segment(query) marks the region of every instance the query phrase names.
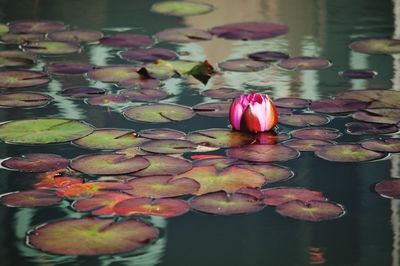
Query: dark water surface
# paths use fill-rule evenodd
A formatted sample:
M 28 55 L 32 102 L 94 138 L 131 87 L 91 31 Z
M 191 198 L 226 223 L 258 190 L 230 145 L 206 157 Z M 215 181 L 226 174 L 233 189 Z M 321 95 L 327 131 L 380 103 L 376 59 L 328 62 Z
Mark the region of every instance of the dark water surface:
M 70 209 L 67 202 L 59 206 L 28 209 L 0 206 L 0 265 L 125 265 L 133 266 L 168 265 L 172 266 L 189 265 L 293 266 L 310 264 L 310 248 L 319 248 L 324 255 L 325 265 L 400 266 L 400 201 L 384 199 L 373 191 L 373 185 L 386 178 L 400 177 L 400 158 L 397 154 L 379 162 L 361 163 L 333 163 L 316 158 L 312 153 L 302 153 L 301 158 L 282 164 L 293 169 L 296 177 L 280 185 L 305 187 L 322 192 L 331 200 L 343 204 L 347 213 L 339 219 L 317 223 L 306 222 L 282 217 L 269 207 L 255 214 L 221 217 L 190 212 L 180 217 L 168 219 L 153 217 L 150 221 L 161 230 L 160 238 L 151 245 L 132 253 L 118 256 L 84 257 L 53 256 L 28 247 L 24 241 L 26 232 L 35 226 L 56 219 L 84 216 Z M 278 22 L 289 26 L 289 33 L 281 37 L 259 41 L 229 41 L 217 38 L 210 41 L 178 45 L 155 45 L 190 53 L 185 59 L 200 60 L 207 59 L 214 64 L 227 59 L 244 57 L 247 53 L 265 50 L 277 50 L 287 52 L 291 55 L 321 56 L 332 60 L 333 66 L 327 70 L 289 72 L 272 67 L 264 71 L 244 74 L 232 72 L 217 80 L 212 79 L 206 88 L 225 85 L 237 88 L 268 87 L 268 93 L 276 97 L 292 96 L 313 99 L 330 96 L 349 89 L 382 88 L 400 89 L 400 56 L 372 56 L 351 51 L 347 46 L 354 40 L 375 37 L 400 37 L 400 2 L 396 0 L 333 0 L 207 0 L 215 5 L 215 10 L 209 14 L 184 18 L 171 17 L 148 12 L 154 0 L 46 0 L 0 0 L 0 22 L 31 18 L 59 20 L 71 25 L 102 31 L 108 35 L 123 30 L 150 35 L 167 28 L 189 26 L 205 29 L 226 23 L 246 21 L 259 21 Z M 106 127 L 131 128 L 137 130 L 153 127 L 168 127 L 188 132 L 199 129 L 228 126 L 228 119 L 197 116 L 188 121 L 158 125 L 128 121 L 119 113 L 97 106 L 90 106 L 79 100 L 73 100 L 58 96 L 59 89 L 73 85 L 95 85 L 117 92 L 118 88 L 113 85 L 96 83 L 80 77 L 55 77 L 48 85 L 37 89 L 53 96 L 55 101 L 43 108 L 25 109 L 1 109 L 0 121 L 34 117 L 61 117 L 82 119 L 99 128 Z M 59 154 L 69 158 L 92 152 L 66 144 L 35 146 L 10 145 L 0 143 L 0 158 L 36 152 Z M 166 82 L 166 90 L 175 96 L 163 101 L 191 105 L 213 100 L 198 93 L 206 87 L 194 81 L 189 84 L 179 79 L 171 79 Z M 66 57 L 89 62 L 96 65 L 127 64 L 116 55 L 115 50 L 96 45 L 85 46 L 85 53 Z M 0 193 L 29 189 L 34 181 L 32 174 L 0 170 Z M 337 74 L 340 70 L 370 68 L 380 73 L 374 80 L 345 80 Z M 344 131 L 344 125 L 350 118 L 338 118 L 327 125 Z M 362 138 L 344 134 L 340 142 L 358 141 Z M 41 69 L 43 62 L 39 62 L 34 69 Z M 54 61 L 66 59 L 54 57 Z

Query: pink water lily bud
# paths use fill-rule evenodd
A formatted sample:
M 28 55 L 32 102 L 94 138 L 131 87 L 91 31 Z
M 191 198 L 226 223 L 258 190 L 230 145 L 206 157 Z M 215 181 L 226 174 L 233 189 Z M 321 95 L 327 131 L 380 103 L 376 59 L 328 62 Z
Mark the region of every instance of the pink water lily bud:
M 248 95 L 243 95 L 233 101 L 230 107 L 230 111 L 229 116 L 231 124 L 234 130 L 245 131 L 255 133 L 261 132 L 268 131 L 274 128 L 278 121 L 278 116 L 277 111 L 271 99 L 266 95 L 258 93 L 251 93 Z

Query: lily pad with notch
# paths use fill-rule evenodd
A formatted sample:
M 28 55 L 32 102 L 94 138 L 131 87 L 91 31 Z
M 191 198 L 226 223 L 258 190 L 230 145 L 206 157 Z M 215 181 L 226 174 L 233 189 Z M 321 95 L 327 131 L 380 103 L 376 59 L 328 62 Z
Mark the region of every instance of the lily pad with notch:
M 213 129 L 209 129 L 194 131 L 188 134 L 185 139 L 200 145 L 211 146 L 215 147 L 224 148 L 236 147 L 251 143 L 255 141 L 255 136 L 246 132 L 234 131 L 227 129 L 222 128 L 220 129 L 217 128 Z
M 268 64 L 264 62 L 252 60 L 253 59 L 232 59 L 219 63 L 218 66 L 222 69 L 227 71 L 248 72 L 254 72 L 262 70 L 268 67 Z
M 165 175 L 173 175 L 188 171 L 192 168 L 192 164 L 188 161 L 180 158 L 164 155 L 144 155 L 143 157 L 149 162 L 149 166 L 142 170 L 130 174 L 133 176 L 140 177 L 148 176 Z
M 196 113 L 190 108 L 185 106 L 172 104 L 153 104 L 151 105 L 135 106 L 124 109 L 123 114 L 127 119 L 142 122 L 160 123 L 181 121 L 189 119 L 193 117 Z
M 31 92 L 17 92 L 15 93 L 8 93 L 0 94 L 0 107 L 38 107 L 46 105 L 53 99 L 49 96 L 44 94 Z
M 193 110 L 197 113 L 201 115 L 212 117 L 227 117 L 229 114 L 230 103 L 228 102 L 214 102 L 210 103 L 205 103 L 199 104 L 193 107 Z
M 139 132 L 139 136 L 150 139 L 156 139 L 154 140 L 161 139 L 179 139 L 184 138 L 186 134 L 183 132 L 176 130 L 168 128 L 156 128 L 152 129 L 146 129 Z
M 211 39 L 212 35 L 208 32 L 200 29 L 192 28 L 170 28 L 172 29 L 168 29 L 158 32 L 156 35 L 157 39 L 162 42 L 181 43 L 187 43 L 197 41 L 206 41 Z
M 169 96 L 170 95 L 166 92 L 162 90 L 158 89 L 152 89 L 148 88 L 150 89 L 134 89 L 124 90 L 119 94 L 126 98 L 130 100 L 145 101 L 155 101 L 163 99 Z
M 166 154 L 180 154 L 188 152 L 192 152 L 196 150 L 197 146 L 196 144 L 190 141 L 184 140 L 151 140 L 140 145 L 140 148 L 145 151 L 153 153 Z
M 282 35 L 288 33 L 288 27 L 285 25 L 272 23 L 258 22 L 243 22 L 241 23 L 236 23 L 213 27 L 210 31 L 212 34 L 222 38 L 236 40 L 257 40 L 270 38 Z
M 2 70 L 0 73 L 0 87 L 5 88 L 18 88 L 34 86 L 42 85 L 47 83 L 50 81 L 46 74 L 42 72 L 26 70 Z
M 35 42 L 23 43 L 22 46 L 23 50 L 34 54 L 43 55 L 62 55 L 67 54 L 76 53 L 80 51 L 80 49 L 79 45 L 74 44 L 65 42 L 47 41 L 39 41 Z
M 103 95 L 105 94 L 105 90 L 100 88 L 91 87 L 83 86 L 73 86 L 75 87 L 70 87 L 66 88 L 61 91 L 61 95 L 68 97 L 75 98 L 90 98 L 98 96 Z

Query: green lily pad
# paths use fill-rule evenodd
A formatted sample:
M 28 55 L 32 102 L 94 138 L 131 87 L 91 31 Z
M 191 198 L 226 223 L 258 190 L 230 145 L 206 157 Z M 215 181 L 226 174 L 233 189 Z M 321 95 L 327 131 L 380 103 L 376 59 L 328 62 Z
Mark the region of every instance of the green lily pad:
M 3 107 L 34 107 L 43 106 L 49 103 L 52 99 L 51 97 L 44 94 L 29 92 L 19 92 L 15 93 L 10 93 L 0 94 L 0 106 Z
M 80 48 L 79 46 L 71 43 L 62 42 L 50 41 L 39 41 L 37 42 L 32 42 L 23 44 L 22 47 L 25 51 L 35 54 L 46 55 L 58 55 L 74 53 L 79 52 Z
M 170 156 L 162 155 L 147 155 L 143 157 L 151 164 L 147 168 L 130 174 L 139 177 L 147 176 L 166 175 L 173 175 L 188 171 L 193 167 L 189 161 L 183 159 Z
M 128 66 L 110 66 L 106 67 L 103 67 L 94 69 L 88 72 L 87 76 L 91 79 L 104 82 L 108 82 L 115 83 L 120 82 L 131 79 L 136 79 L 140 77 L 137 71 L 136 67 Z
M 123 113 L 126 118 L 132 120 L 143 122 L 161 123 L 164 122 L 173 122 L 186 120 L 192 118 L 195 114 L 191 108 L 184 106 L 172 104 L 153 104 L 151 105 L 135 106 L 124 109 Z
M 0 23 L 0 36 L 5 34 L 9 32 L 9 28 L 6 24 Z
M 255 140 L 255 136 L 244 132 L 234 131 L 227 129 L 220 128 L 222 129 L 209 129 L 196 131 L 189 133 L 186 137 L 186 139 L 192 142 L 200 145 L 224 148 L 236 147 L 251 143 Z
M 166 15 L 175 16 L 188 16 L 204 14 L 209 12 L 213 10 L 213 6 L 208 4 L 196 2 L 184 1 L 164 1 L 164 2 L 153 4 L 150 11 Z
M 196 144 L 190 141 L 184 140 L 153 140 L 146 142 L 141 145 L 140 146 L 141 149 L 148 152 L 164 154 L 177 154 L 189 152 L 196 150 L 197 146 Z
M 254 144 L 250 145 L 246 145 L 238 148 L 234 148 L 228 149 L 227 154 L 230 157 L 239 159 L 247 161 L 268 163 L 269 162 L 273 162 L 286 161 L 297 158 L 301 155 L 297 150 L 281 145 Z
M 383 158 L 386 156 L 386 153 L 372 151 L 364 148 L 358 144 L 338 144 L 334 145 L 329 145 L 321 146 L 315 151 L 315 155 L 320 158 L 330 161 L 339 162 L 359 162 L 375 160 Z

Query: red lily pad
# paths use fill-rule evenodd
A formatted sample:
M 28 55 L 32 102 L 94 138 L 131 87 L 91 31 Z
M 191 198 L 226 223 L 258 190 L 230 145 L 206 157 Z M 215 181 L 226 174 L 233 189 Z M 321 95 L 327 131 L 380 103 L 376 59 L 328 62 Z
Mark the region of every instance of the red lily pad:
M 100 88 L 90 87 L 80 86 L 76 86 L 74 87 L 70 87 L 66 88 L 61 91 L 61 95 L 68 97 L 75 98 L 90 98 L 105 94 L 105 90 Z
M 336 99 L 349 99 L 361 101 L 367 103 L 369 108 L 397 108 L 400 100 L 400 91 L 391 90 L 377 89 L 366 89 L 368 90 L 363 90 L 349 91 L 341 93 L 336 96 Z
M 270 62 L 278 61 L 280 60 L 289 58 L 289 55 L 285 53 L 281 52 L 273 51 L 260 51 L 262 52 L 257 52 L 249 54 L 248 57 L 252 59 L 257 61 Z
M 357 69 L 349 69 L 351 70 L 347 70 L 339 72 L 339 75 L 346 78 L 351 79 L 370 79 L 375 78 L 378 74 L 379 73 L 373 70 L 367 69 L 362 70 L 362 69 L 355 70 Z
M 173 28 L 171 29 L 167 29 L 157 33 L 156 36 L 158 40 L 163 42 L 182 43 L 187 43 L 197 41 L 206 41 L 211 39 L 212 35 L 208 32 L 200 29 L 192 28 Z
M 78 219 L 73 219 L 63 220 L 47 223 L 32 230 L 28 234 L 27 239 L 27 243 L 32 246 L 43 251 L 55 254 L 75 256 L 77 255 L 94 256 L 123 253 L 137 249 L 153 241 L 158 235 L 158 230 L 144 223 L 134 220 L 126 220 L 115 222 L 114 219 L 100 219 L 89 217 Z
M 311 103 L 310 109 L 316 112 L 326 113 L 330 114 L 343 113 L 358 111 L 358 110 L 366 108 L 368 105 L 367 103 L 361 101 L 349 99 L 324 99 L 322 100 L 318 100 Z
M 166 175 L 173 175 L 188 171 L 193 167 L 189 161 L 183 159 L 170 156 L 162 155 L 145 155 L 144 158 L 150 163 L 148 167 L 144 169 L 137 172 L 132 173 L 131 175 L 139 177 L 147 176 Z
M 194 143 L 205 146 L 209 146 L 223 148 L 236 147 L 252 143 L 255 139 L 254 135 L 244 132 L 234 131 L 227 129 L 208 129 L 202 130 L 192 132 L 186 136 L 186 139 Z
M 124 215 L 143 214 L 159 216 L 166 218 L 170 218 L 182 215 L 189 211 L 189 207 L 188 203 L 182 200 L 174 199 L 158 199 L 154 200 L 149 198 L 135 198 L 123 201 L 117 204 L 114 208 L 115 212 L 120 215 Z
M 151 105 L 135 106 L 124 109 L 123 113 L 126 118 L 132 120 L 143 122 L 161 123 L 164 122 L 174 122 L 186 120 L 192 118 L 195 114 L 191 108 L 185 106 L 172 104 L 153 104 Z
M 330 161 L 339 162 L 361 162 L 375 160 L 384 158 L 386 155 L 386 153 L 372 151 L 364 148 L 358 144 L 338 144 L 332 145 L 321 146 L 315 151 L 315 155 L 320 158 Z
M 358 111 L 354 113 L 353 112 L 352 118 L 361 121 L 373 123 L 394 124 L 396 124 L 400 122 L 400 109 L 392 108 L 375 108 L 373 109 L 366 109 Z
M 355 51 L 358 52 L 370 54 L 393 54 L 400 53 L 400 40 L 394 39 L 365 39 L 367 40 L 363 40 L 355 41 L 350 44 L 350 48 Z
M 236 23 L 219 26 L 213 28 L 209 31 L 214 35 L 218 35 L 216 36 L 227 39 L 240 40 L 257 40 L 270 38 L 285 34 L 288 32 L 288 27 L 284 25 L 271 23 L 257 22 L 246 22 L 242 23 Z
M 388 139 L 377 139 L 365 140 L 360 143 L 361 146 L 366 149 L 379 152 L 385 152 L 396 153 L 400 152 L 400 138 L 390 138 Z
M 190 207 L 198 211 L 211 214 L 224 215 L 240 214 L 247 213 L 251 213 L 259 211 L 265 207 L 264 203 L 252 195 L 240 193 L 229 194 L 220 191 L 206 194 L 194 197 L 190 201 Z
M 317 151 L 320 146 L 336 144 L 337 143 L 328 140 L 310 139 L 292 139 L 281 143 L 284 145 L 290 147 L 299 151 Z
M 163 99 L 169 96 L 169 94 L 162 90 L 158 89 L 128 89 L 130 90 L 125 90 L 121 92 L 121 95 L 126 98 L 130 100 L 145 101 L 154 101 Z
M 229 115 L 230 102 L 214 102 L 212 103 L 207 103 L 199 104 L 193 107 L 193 110 L 197 113 L 201 115 L 212 117 L 225 117 Z
M 44 94 L 29 92 L 19 92 L 17 93 L 10 93 L 0 94 L 0 106 L 3 107 L 34 107 L 43 106 L 47 104 L 53 99 L 49 96 Z
M 387 134 L 394 133 L 398 131 L 398 127 L 394 125 L 390 124 L 369 123 L 363 122 L 350 122 L 345 125 L 347 129 L 346 130 L 347 133 L 353 135 L 373 134 L 371 135 L 379 134 Z
M 147 176 L 149 177 L 136 178 L 129 181 L 128 183 L 132 188 L 132 189 L 124 191 L 136 197 L 158 198 L 162 198 L 175 197 L 190 194 L 197 192 L 200 187 L 200 184 L 194 180 L 187 178 L 181 178 L 172 180 L 173 176 Z
M 89 98 L 86 102 L 91 105 L 110 106 L 127 103 L 128 101 L 128 99 L 122 96 L 118 95 L 109 94 L 107 95 L 97 96 Z
M 301 57 L 295 57 L 287 59 L 281 60 L 278 64 L 279 67 L 289 70 L 318 70 L 327 68 L 331 66 L 332 64 L 329 60 L 322 58 L 303 56 L 299 56 Z
M 93 175 L 111 175 L 124 174 L 133 172 L 141 170 L 149 166 L 149 162 L 141 156 L 128 157 L 121 154 L 111 153 L 106 154 L 93 154 L 81 156 L 72 160 L 70 164 L 71 168 L 80 172 Z
M 73 141 L 73 143 L 79 146 L 92 149 L 110 150 L 123 149 L 135 146 L 138 146 L 148 140 L 139 136 L 136 132 L 132 130 L 122 129 L 106 128 L 108 129 L 97 129 L 90 134 L 82 138 Z
M 95 182 L 78 183 L 63 187 L 56 188 L 56 192 L 59 197 L 69 198 L 71 199 L 80 198 L 91 197 L 95 195 L 100 194 L 106 191 L 123 190 L 130 189 L 129 185 L 119 182 L 110 182 L 112 181 L 102 182 L 99 181 Z
M 197 146 L 196 144 L 190 141 L 184 140 L 151 140 L 140 145 L 140 148 L 145 151 L 154 153 L 171 154 L 179 154 L 189 152 L 196 150 Z
M 44 36 L 42 34 L 30 33 L 8 33 L 0 36 L 0 41 L 7 44 L 21 44 L 29 42 L 36 42 L 42 40 Z
M 400 199 L 400 179 L 395 178 L 391 179 L 383 180 L 375 185 L 375 191 L 383 197 L 394 199 Z
M 55 31 L 64 30 L 65 26 L 63 22 L 58 21 L 42 20 L 20 20 L 18 21 L 14 21 L 9 23 L 9 27 L 11 32 L 18 33 L 42 33 L 42 34 L 51 32 Z
M 294 176 L 294 172 L 290 170 L 291 169 L 285 167 L 272 164 L 238 164 L 237 166 L 241 168 L 243 168 L 254 171 L 264 176 L 266 181 L 266 184 L 270 184 L 278 182 L 285 181 L 293 177 Z
M 27 154 L 20 157 L 11 157 L 3 161 L 2 165 L 10 169 L 17 170 L 23 172 L 44 172 L 49 171 L 66 168 L 70 161 L 58 155 L 54 154 L 37 154 Z
M 164 1 L 164 2 L 153 4 L 150 11 L 166 15 L 175 16 L 188 16 L 204 14 L 209 12 L 213 10 L 213 6 L 208 4 L 196 2 L 184 1 L 186 2 L 178 1 Z
M 256 134 L 256 144 L 266 144 L 270 145 L 278 143 L 282 141 L 290 139 L 290 135 L 288 133 L 282 132 L 278 133 L 278 134 L 275 132 L 261 132 Z
M 192 179 L 196 181 L 200 184 L 200 188 L 197 192 L 192 194 L 198 195 L 207 194 L 205 193 L 220 191 L 224 191 L 228 193 L 233 193 L 237 191 L 242 188 L 252 188 L 261 187 L 265 182 L 265 177 L 262 175 L 256 172 L 236 166 L 230 166 L 223 169 L 218 169 L 214 166 L 195 166 L 190 170 L 184 173 L 175 176 L 173 180 L 185 177 Z
M 301 155 L 298 151 L 283 145 L 277 145 L 255 144 L 250 145 L 246 145 L 238 148 L 234 148 L 228 149 L 227 154 L 230 157 L 239 159 L 247 161 L 267 163 L 272 162 L 286 161 L 297 158 Z
M 55 189 L 69 186 L 75 184 L 80 184 L 84 182 L 84 178 L 79 178 L 77 172 L 74 171 L 68 168 L 69 169 L 59 169 L 54 171 L 50 171 L 39 174 L 38 173 L 37 179 L 38 177 L 38 182 L 33 185 L 37 189 Z
M 297 187 L 276 187 L 262 190 L 264 197 L 264 203 L 267 205 L 278 206 L 284 203 L 289 202 L 296 200 L 306 203 L 317 200 L 320 201 L 326 201 L 327 199 L 321 192 L 309 190 L 309 189 Z
M 70 62 L 60 63 L 56 62 L 58 63 L 52 63 L 47 66 L 46 69 L 47 72 L 52 74 L 65 75 L 81 75 L 86 73 L 94 68 L 92 65 L 84 63 L 76 63 Z
M 4 67 L 17 66 L 25 66 L 34 64 L 36 60 L 36 56 L 31 54 L 26 53 L 21 51 L 9 50 L 2 50 L 4 51 L 0 51 L 0 66 Z
M 39 190 L 30 190 L 26 191 L 20 191 L 8 193 L 0 195 L 0 201 L 5 205 L 9 207 L 20 207 L 24 208 L 37 207 L 54 205 L 59 203 L 61 199 L 55 193 L 51 191 Z
M 47 41 L 39 41 L 37 42 L 31 42 L 22 44 L 22 48 L 26 51 L 34 54 L 47 55 L 58 55 L 74 53 L 79 52 L 80 48 L 79 46 L 74 44 L 65 42 Z
M 153 129 L 148 129 L 140 131 L 139 135 L 145 138 L 158 140 L 163 139 L 179 139 L 185 137 L 185 133 L 177 130 L 166 128 L 157 128 Z
M 282 98 L 278 98 L 273 100 L 273 103 L 278 107 L 286 108 L 301 109 L 309 107 L 311 100 L 307 99 L 291 97 L 284 97 Z
M 343 135 L 342 134 L 338 129 L 332 128 L 305 128 L 301 129 L 295 130 L 291 132 L 292 137 L 294 137 L 300 139 L 305 139 L 326 140 L 330 140 L 338 138 Z
M 283 216 L 301 220 L 317 222 L 318 221 L 322 221 L 336 219 L 344 215 L 345 212 L 342 206 L 336 203 L 324 201 L 311 201 L 307 203 L 297 200 L 280 204 L 276 209 L 277 212 Z
M 268 65 L 268 64 L 264 62 L 252 60 L 253 59 L 231 59 L 233 60 L 228 60 L 218 64 L 218 65 L 221 69 L 229 71 L 246 72 L 252 72 L 259 71 L 269 66 Z
M 118 192 L 103 192 L 103 193 L 92 196 L 94 197 L 79 199 L 73 202 L 72 207 L 74 209 L 81 212 L 91 211 L 91 215 L 111 215 L 115 214 L 114 210 L 114 206 L 123 201 L 129 199 L 134 198 L 127 194 L 122 193 Z
M 125 33 L 120 33 L 122 34 L 117 34 L 112 36 L 104 37 L 99 40 L 101 44 L 107 46 L 117 48 L 143 47 L 148 46 L 154 43 L 154 41 L 150 36 L 137 34 Z
M 94 69 L 88 72 L 87 76 L 91 79 L 104 82 L 108 82 L 115 83 L 120 82 L 131 79 L 136 79 L 140 78 L 139 73 L 138 75 L 136 67 L 128 66 L 111 66 L 107 67 L 103 67 Z
M 237 97 L 238 97 L 244 93 L 242 90 L 234 89 L 233 88 L 221 87 L 222 88 L 212 89 L 206 90 L 202 92 L 203 95 L 209 97 L 217 99 L 233 99 Z
M 312 114 L 290 114 L 288 115 L 280 115 L 279 118 L 279 123 L 284 125 L 300 127 L 311 126 L 318 126 L 326 124 L 330 122 L 330 118 L 324 115 Z
M 41 85 L 45 84 L 49 82 L 47 75 L 41 72 L 24 70 L 4 70 L 0 72 L 0 87 L 5 88 L 17 88 L 35 86 Z
M 122 51 L 119 55 L 124 59 L 133 61 L 148 62 L 155 62 L 160 59 L 163 60 L 173 60 L 177 58 L 177 54 L 172 50 L 161 48 L 151 48 L 147 49 L 142 49 L 132 50 Z
M 93 42 L 97 41 L 103 37 L 103 35 L 101 32 L 92 30 L 86 30 L 81 29 L 77 30 L 72 30 L 58 31 L 50 33 L 47 36 L 50 40 L 64 42 L 76 43 L 87 42 Z

